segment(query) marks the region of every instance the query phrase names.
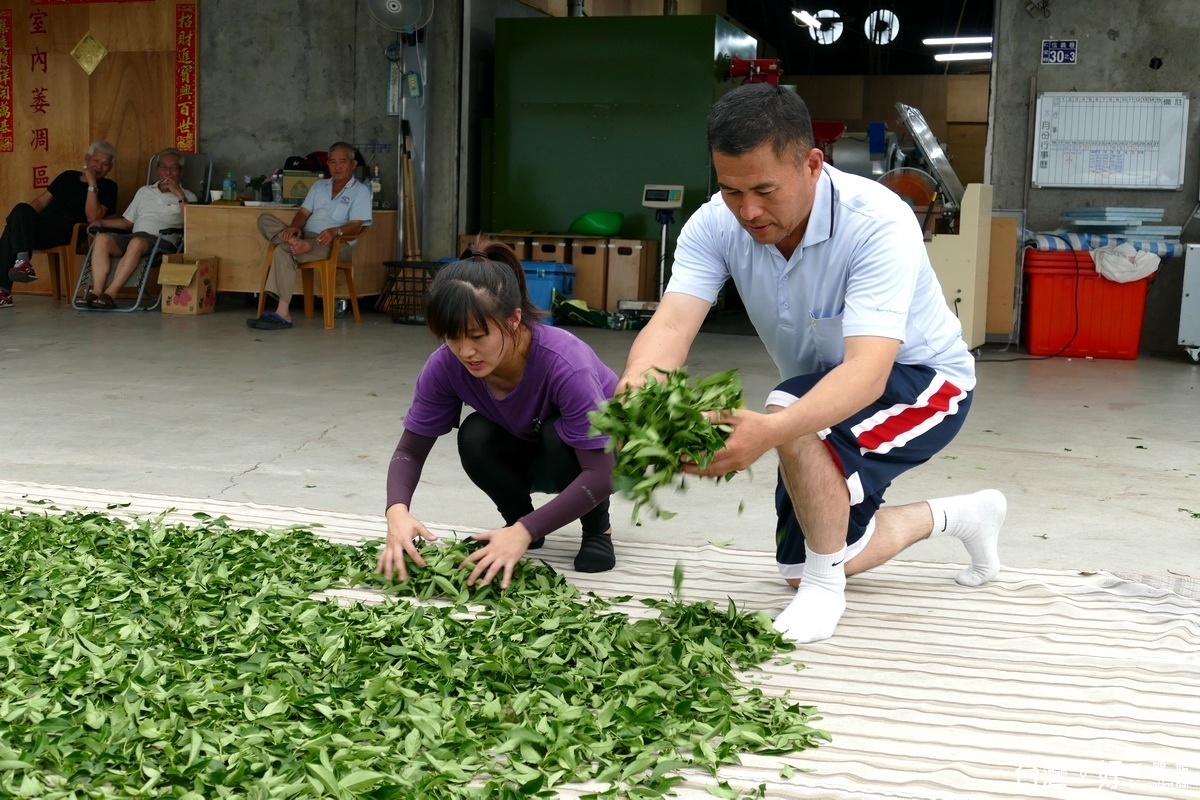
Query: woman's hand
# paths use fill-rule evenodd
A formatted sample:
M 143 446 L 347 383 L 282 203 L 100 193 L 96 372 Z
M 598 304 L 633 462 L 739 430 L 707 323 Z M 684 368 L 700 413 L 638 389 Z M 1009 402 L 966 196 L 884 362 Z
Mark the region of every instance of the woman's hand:
M 468 586 L 474 586 L 476 581 L 482 576 L 481 585 L 489 585 L 502 570 L 501 589 L 507 589 L 510 584 L 513 568 L 527 550 L 532 541 L 532 537 L 523 524 L 518 522 L 512 526 L 472 535 L 473 540 L 484 542 L 485 546 L 477 550 L 466 559 L 462 566 L 473 564 L 474 568 L 467 580 Z
M 426 563 L 420 554 L 415 542 L 417 537 L 433 542 L 439 540 L 421 522 L 411 515 L 405 505 L 397 503 L 388 508 L 386 514 L 388 527 L 385 545 L 380 554 L 375 572 L 389 578 L 397 577 L 401 581 L 406 581 L 408 576 L 405 561 L 406 556 L 412 560 L 415 566 L 424 567 Z

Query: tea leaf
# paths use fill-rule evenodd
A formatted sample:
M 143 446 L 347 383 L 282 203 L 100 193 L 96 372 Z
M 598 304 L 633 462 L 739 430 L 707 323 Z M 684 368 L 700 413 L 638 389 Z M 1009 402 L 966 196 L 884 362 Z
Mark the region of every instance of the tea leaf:
M 227 519 L 198 514 L 195 527 L 165 523 L 163 516 L 127 522 L 96 513 L 32 514 L 0 511 L 0 573 L 7 577 L 0 603 L 0 649 L 8 666 L 0 699 L 0 797 L 95 798 L 153 797 L 342 798 L 478 798 L 557 797 L 562 784 L 599 780 L 605 797 L 662 797 L 681 781 L 680 768 L 715 773 L 745 752 L 779 754 L 817 746 L 829 735 L 810 727 L 815 710 L 743 684 L 737 674 L 795 649 L 772 629 L 765 614 L 671 600 L 645 600 L 658 615 L 636 621 L 613 611 L 612 602 L 581 594 L 543 563 L 520 561 L 508 590 L 465 586 L 469 572 L 460 568 L 473 545 L 423 546 L 427 566 L 396 584 L 373 573 L 380 542 L 355 547 L 321 540 L 305 529 L 273 534 L 235 528 Z M 374 604 L 315 594 L 357 587 L 385 591 Z
M 618 493 L 634 501 L 632 519 L 637 524 L 642 506 L 652 509 L 656 518 L 670 519 L 674 514 L 661 508 L 653 499 L 654 493 L 680 477 L 679 489 L 685 488 L 682 466 L 685 462 L 703 469 L 709 465 L 730 431 L 729 426 L 711 423 L 703 412 L 740 408 L 742 404 L 741 386 L 734 370 L 714 374 L 696 382 L 689 382 L 684 368 L 658 376 L 650 375 L 643 386 L 623 391 L 589 416 L 592 435 L 610 436 L 608 450 L 617 452 L 614 473 L 614 482 Z M 722 477 L 729 480 L 733 473 Z

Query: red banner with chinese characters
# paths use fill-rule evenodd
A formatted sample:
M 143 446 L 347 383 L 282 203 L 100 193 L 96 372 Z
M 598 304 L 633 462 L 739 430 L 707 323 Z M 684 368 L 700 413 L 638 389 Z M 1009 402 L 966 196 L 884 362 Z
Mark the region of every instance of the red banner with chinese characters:
M 14 129 L 12 51 L 12 9 L 2 9 L 0 13 L 0 152 L 9 153 L 14 152 Z
M 175 92 L 175 147 L 183 153 L 195 153 L 198 135 L 197 114 L 197 54 L 198 50 L 197 33 L 197 4 L 181 4 L 176 7 Z
M 38 6 L 43 6 L 73 4 L 104 3 L 131 2 L 145 2 L 154 0 L 31 0 L 31 5 Z

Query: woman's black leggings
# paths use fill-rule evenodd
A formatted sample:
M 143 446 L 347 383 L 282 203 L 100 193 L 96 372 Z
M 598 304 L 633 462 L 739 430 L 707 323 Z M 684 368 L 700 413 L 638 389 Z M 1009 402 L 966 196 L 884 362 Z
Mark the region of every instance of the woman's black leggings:
M 582 472 L 574 450 L 563 442 L 555 429 L 553 417 L 541 423 L 538 440 L 533 442 L 520 439 L 479 413 L 471 413 L 460 425 L 458 436 L 458 449 L 463 468 L 474 484 L 484 491 L 495 504 L 506 525 L 512 525 L 534 510 L 530 492 L 560 493 Z M 609 530 L 609 499 L 605 498 L 601 503 L 580 518 L 584 534 L 601 534 Z

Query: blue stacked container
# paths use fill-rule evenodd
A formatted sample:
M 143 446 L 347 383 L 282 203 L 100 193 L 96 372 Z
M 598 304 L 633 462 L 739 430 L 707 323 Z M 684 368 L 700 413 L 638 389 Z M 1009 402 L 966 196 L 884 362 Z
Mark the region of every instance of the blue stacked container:
M 532 302 L 540 309 L 548 313 L 543 320 L 546 324 L 554 324 L 551 315 L 552 291 L 556 290 L 569 299 L 574 297 L 575 268 L 571 265 L 557 262 L 547 262 L 524 260 L 522 262 L 525 274 L 528 294 Z M 442 258 L 443 263 L 456 261 L 452 258 Z
M 555 262 L 521 261 L 524 268 L 529 297 L 536 306 L 549 314 L 552 301 L 552 291 L 556 290 L 568 298 L 573 298 L 574 292 L 575 269 L 571 265 Z M 553 317 L 547 316 L 543 321 L 548 324 L 553 324 Z

